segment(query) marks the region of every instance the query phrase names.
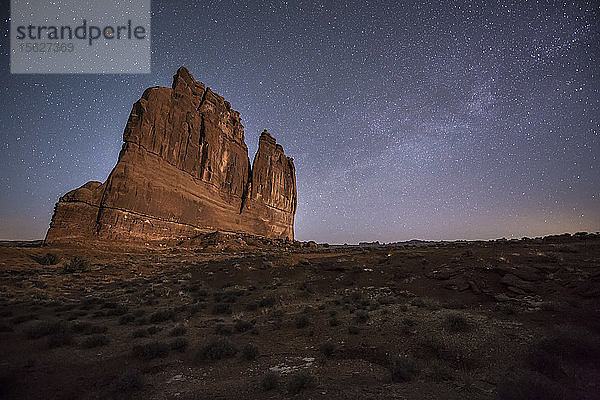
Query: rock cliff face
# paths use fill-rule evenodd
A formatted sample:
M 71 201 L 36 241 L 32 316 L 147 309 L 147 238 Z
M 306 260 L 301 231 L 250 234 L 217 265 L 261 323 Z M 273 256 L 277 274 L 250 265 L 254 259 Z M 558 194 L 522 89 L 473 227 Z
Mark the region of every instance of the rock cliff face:
M 296 210 L 296 186 L 293 159 L 285 156 L 283 149 L 266 130 L 261 134 L 258 151 L 251 167 L 239 113 L 231 108 L 230 104 L 200 82 L 195 81 L 187 69 L 181 67 L 174 76 L 172 88 L 154 87 L 147 89 L 133 107 L 123 135 L 124 142 L 117 163 L 106 182 L 89 182 L 61 197 L 57 204 L 46 238 L 46 243 L 92 239 L 123 240 L 156 240 L 189 236 L 217 230 L 245 233 L 272 238 L 293 238 L 294 215 Z

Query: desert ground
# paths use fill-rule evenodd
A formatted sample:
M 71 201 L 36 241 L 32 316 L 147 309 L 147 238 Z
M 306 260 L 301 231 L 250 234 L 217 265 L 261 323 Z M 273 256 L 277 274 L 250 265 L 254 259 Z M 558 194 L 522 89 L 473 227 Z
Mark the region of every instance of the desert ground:
M 215 233 L 200 238 L 125 248 L 96 244 L 47 247 L 40 242 L 2 242 L 0 251 L 0 397 L 7 399 L 270 399 L 284 398 L 343 399 L 599 399 L 600 387 L 600 235 L 583 233 L 529 239 L 468 242 L 412 242 L 381 246 L 334 246 L 278 241 Z

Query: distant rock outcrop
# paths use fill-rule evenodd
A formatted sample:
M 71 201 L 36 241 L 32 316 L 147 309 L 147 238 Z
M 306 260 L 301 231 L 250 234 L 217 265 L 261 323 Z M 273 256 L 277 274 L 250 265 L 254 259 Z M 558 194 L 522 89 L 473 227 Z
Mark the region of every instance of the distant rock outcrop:
M 217 230 L 245 233 L 271 238 L 294 239 L 293 227 L 296 208 L 296 186 L 293 159 L 285 156 L 283 149 L 266 130 L 261 134 L 257 153 L 251 167 L 239 113 L 231 108 L 230 103 L 193 78 L 186 68 L 181 66 L 174 77 L 172 88 L 154 87 L 147 89 L 133 107 L 123 135 L 124 142 L 116 165 L 105 183 L 89 182 L 61 197 L 57 204 L 45 241 L 51 243 L 84 239 L 133 240 L 156 240 L 190 236 Z

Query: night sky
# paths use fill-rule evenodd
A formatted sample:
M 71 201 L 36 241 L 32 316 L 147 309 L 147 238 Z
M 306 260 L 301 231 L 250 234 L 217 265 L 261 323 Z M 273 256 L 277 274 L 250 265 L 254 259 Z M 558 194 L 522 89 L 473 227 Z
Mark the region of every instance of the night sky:
M 419 239 L 483 239 L 545 235 L 555 233 L 600 230 L 600 26 L 598 2 L 506 2 L 472 5 L 449 1 L 396 4 L 392 2 L 266 2 L 261 5 L 203 1 L 185 6 L 179 2 L 152 1 L 152 73 L 148 75 L 9 75 L 8 7 L 3 0 L 1 49 L 0 144 L 0 239 L 43 239 L 58 197 L 90 180 L 104 181 L 115 164 L 122 142 L 122 135 L 131 107 L 148 86 L 169 86 L 178 67 L 184 64 L 195 77 L 226 98 L 241 113 L 251 160 L 256 150 L 260 132 L 266 128 L 295 160 L 298 189 L 298 208 L 295 225 L 296 239 L 333 243 Z

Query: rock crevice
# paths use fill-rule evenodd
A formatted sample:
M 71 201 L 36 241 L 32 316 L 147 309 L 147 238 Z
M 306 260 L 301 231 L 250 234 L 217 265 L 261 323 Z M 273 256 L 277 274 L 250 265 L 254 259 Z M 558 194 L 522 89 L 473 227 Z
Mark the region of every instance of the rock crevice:
M 293 159 L 285 156 L 283 149 L 266 130 L 260 135 L 258 151 L 251 166 L 239 113 L 231 108 L 231 104 L 200 82 L 195 81 L 187 69 L 181 67 L 174 76 L 172 88 L 154 87 L 147 89 L 133 106 L 123 134 L 123 145 L 116 164 L 105 183 L 90 182 L 62 196 L 57 204 L 46 238 L 46 243 L 89 239 L 128 240 L 157 240 L 190 236 L 215 230 L 245 233 L 272 238 L 294 238 L 293 228 L 297 194 Z

